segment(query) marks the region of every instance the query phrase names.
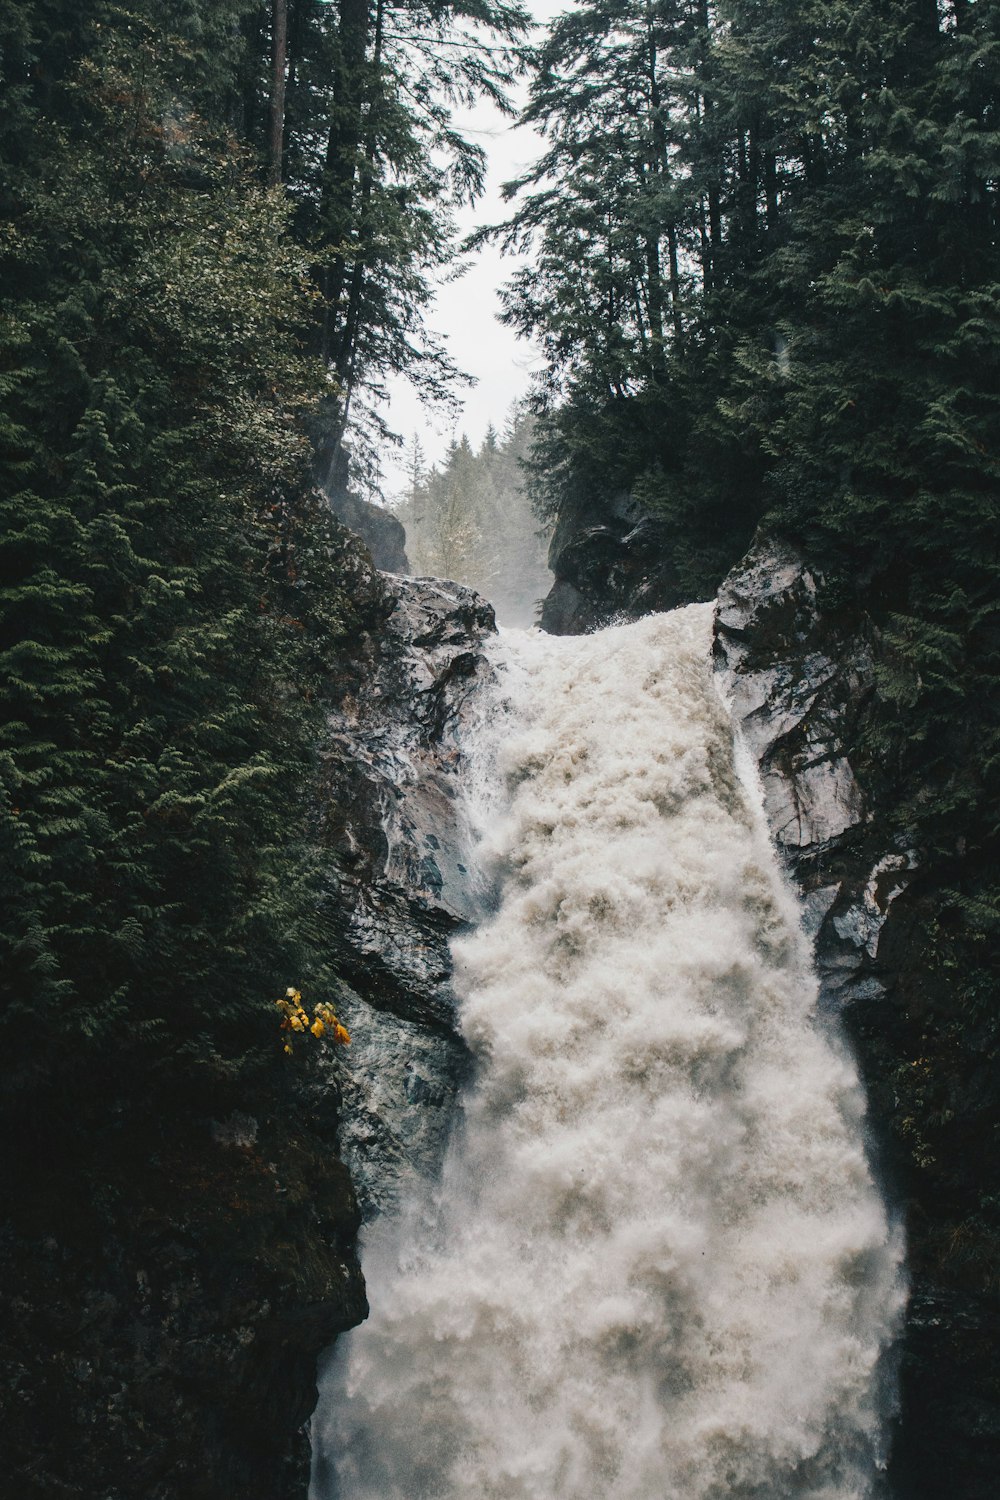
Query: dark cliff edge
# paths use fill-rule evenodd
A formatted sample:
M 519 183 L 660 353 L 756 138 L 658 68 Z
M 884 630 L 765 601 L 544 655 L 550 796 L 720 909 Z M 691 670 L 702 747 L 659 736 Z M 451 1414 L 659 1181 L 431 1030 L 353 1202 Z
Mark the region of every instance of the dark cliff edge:
M 619 616 L 631 618 L 674 607 L 683 600 L 671 561 L 666 524 L 625 492 L 599 507 L 585 502 L 557 517 L 547 559 L 555 581 L 541 608 L 540 627 L 552 634 L 586 633 Z
M 4 1431 L 0 1468 L 20 1500 L 181 1500 L 272 1500 L 304 1494 L 308 1455 L 303 1426 L 314 1401 L 316 1353 L 366 1314 L 364 1292 L 354 1247 L 359 1217 L 348 1173 L 335 1161 L 335 1099 L 299 1076 L 279 1091 L 251 1099 L 248 1111 L 213 1122 L 189 1119 L 156 1138 L 136 1128 L 129 1140 L 88 1150 L 85 1161 L 71 1139 L 25 1211 L 10 1215 L 4 1230 L 3 1264 L 17 1278 L 7 1286 L 2 1378 L 18 1421 Z
M 335 435 L 339 430 L 339 422 L 335 419 L 319 421 L 313 433 L 315 482 L 325 496 L 335 516 L 363 542 L 376 569 L 390 573 L 407 574 L 410 570 L 406 554 L 406 534 L 402 523 L 387 509 L 364 499 L 350 486 L 348 452 Z
M 476 688 L 492 674 L 482 645 L 496 630 L 493 608 L 464 585 L 433 579 L 388 578 L 383 580 L 390 609 L 381 629 L 367 637 L 352 681 L 331 712 L 320 797 L 323 841 L 329 852 L 326 916 L 341 940 L 336 963 L 345 983 L 337 1007 L 351 1034 L 351 1045 L 326 1062 L 331 1093 L 339 1100 L 338 1151 L 354 1182 L 364 1224 L 393 1209 L 419 1181 L 432 1181 L 440 1170 L 471 1061 L 457 1026 L 449 940 L 481 915 L 465 851 L 469 842 L 459 795 L 460 734 L 476 710 Z
M 406 536 L 403 525 L 389 510 L 365 500 L 348 488 L 329 486 L 323 490 L 335 515 L 343 524 L 359 536 L 368 549 L 376 568 L 389 573 L 406 573 L 410 570 L 405 549 Z
M 924 1105 L 919 1034 L 928 981 L 921 962 L 923 931 L 934 918 L 936 893 L 915 840 L 896 829 L 855 751 L 873 698 L 880 647 L 878 631 L 862 608 L 834 618 L 818 602 L 817 578 L 796 548 L 779 540 L 759 539 L 719 592 L 715 650 L 721 685 L 760 774 L 769 822 L 783 861 L 804 894 L 807 922 L 815 938 L 822 1006 L 839 1014 L 858 1060 L 868 1094 L 871 1156 L 907 1232 L 911 1295 L 900 1350 L 900 1411 L 889 1478 L 892 1494 L 903 1500 L 958 1496 L 979 1500 L 995 1495 L 1000 1463 L 1000 1377 L 996 1349 L 1000 1304 L 968 1275 L 961 1254 L 941 1254 L 942 1242 L 959 1239 L 962 1164 L 942 1160 L 932 1177 L 921 1171 L 913 1149 Z
M 352 1045 L 336 1058 L 336 1083 L 344 1098 L 339 1149 L 351 1170 L 366 1221 L 391 1207 L 407 1174 L 431 1175 L 440 1166 L 468 1058 L 456 1028 L 449 945 L 452 935 L 477 917 L 471 878 L 464 861 L 465 837 L 458 798 L 459 732 L 473 710 L 474 689 L 491 671 L 481 647 L 496 628 L 492 607 L 465 586 L 438 580 L 393 578 L 384 581 L 391 607 L 383 629 L 369 638 L 353 684 L 331 714 L 322 799 L 325 842 L 331 853 L 327 900 L 332 929 L 343 934 L 337 965 L 348 986 L 339 1007 L 351 1033 Z

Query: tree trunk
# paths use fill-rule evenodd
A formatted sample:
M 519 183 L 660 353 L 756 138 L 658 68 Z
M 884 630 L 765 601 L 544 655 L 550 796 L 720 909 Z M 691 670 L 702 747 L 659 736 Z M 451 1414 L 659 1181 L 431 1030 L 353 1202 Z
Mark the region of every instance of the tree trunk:
M 665 358 L 664 340 L 665 302 L 661 262 L 660 234 L 658 230 L 646 234 L 646 267 L 648 283 L 647 307 L 654 379 L 661 373 Z M 647 38 L 647 66 L 650 130 L 650 148 L 646 174 L 646 184 L 661 185 L 668 169 L 667 143 L 661 113 L 661 96 L 658 74 L 658 54 L 655 36 L 650 27 Z
M 374 22 L 374 32 L 371 61 L 372 91 L 368 116 L 363 170 L 356 211 L 358 246 L 349 282 L 342 334 L 332 361 L 345 393 L 345 404 L 350 403 L 357 364 L 357 342 L 360 329 L 362 300 L 371 242 L 371 227 L 368 221 L 370 206 L 374 190 L 378 147 L 378 133 L 381 123 L 379 106 L 382 89 L 380 73 L 384 30 L 385 0 L 378 0 Z
M 329 131 L 323 177 L 321 220 L 323 238 L 327 245 L 342 246 L 346 244 L 356 220 L 355 203 L 359 153 L 363 130 L 362 115 L 366 84 L 364 77 L 370 19 L 369 0 L 341 0 L 337 60 L 334 72 L 334 109 Z M 348 266 L 344 253 L 338 249 L 332 265 L 325 268 L 322 279 L 325 302 L 322 355 L 328 363 L 336 359 L 336 321 L 347 316 L 343 303 Z
M 678 355 L 683 355 L 683 328 L 680 304 L 680 284 L 678 250 L 678 239 L 675 226 L 671 224 L 667 229 L 669 260 L 671 310 L 674 336 L 675 351 Z
M 777 228 L 778 218 L 778 177 L 776 156 L 769 150 L 764 153 L 764 175 L 767 227 L 772 233 Z
M 287 0 L 273 0 L 272 21 L 272 79 L 270 116 L 269 184 L 276 185 L 282 181 L 282 167 L 287 59 L 287 43 L 288 23 Z

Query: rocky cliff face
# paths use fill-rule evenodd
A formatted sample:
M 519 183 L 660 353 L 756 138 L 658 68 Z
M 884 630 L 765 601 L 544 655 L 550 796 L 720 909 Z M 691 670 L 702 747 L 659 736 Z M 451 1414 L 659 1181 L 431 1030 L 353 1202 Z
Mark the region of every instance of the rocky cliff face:
M 686 602 L 678 592 L 663 522 L 648 512 L 625 492 L 598 507 L 584 503 L 558 517 L 550 543 L 548 561 L 555 581 L 543 604 L 540 622 L 543 629 L 554 634 L 576 634 L 599 628 L 618 615 L 635 618 Z
M 383 630 L 369 640 L 355 683 L 330 717 L 325 839 L 333 854 L 328 896 L 334 928 L 345 935 L 338 966 L 349 987 L 340 1007 L 352 1036 L 352 1045 L 337 1057 L 337 1081 L 345 1096 L 339 1147 L 355 1182 L 366 1219 L 391 1207 L 406 1176 L 432 1174 L 440 1164 L 468 1056 L 456 1029 L 449 946 L 451 935 L 476 917 L 475 895 L 463 852 L 467 844 L 458 792 L 459 732 L 472 711 L 474 689 L 489 669 L 481 647 L 495 626 L 492 608 L 466 587 L 444 581 L 387 579 L 390 610 Z
M 325 496 L 335 516 L 363 542 L 376 569 L 392 573 L 408 574 L 409 566 L 406 555 L 406 535 L 403 525 L 388 509 L 365 500 L 351 487 L 348 451 L 337 436 L 340 429 L 338 415 L 322 404 L 313 433 L 315 481 Z
M 375 567 L 390 573 L 405 573 L 410 571 L 405 549 L 406 539 L 405 531 L 400 521 L 388 510 L 365 500 L 344 485 L 339 487 L 331 487 L 325 490 L 331 508 L 339 520 L 362 539 L 368 549 Z
M 367 1312 L 355 1251 L 359 1215 L 347 1172 L 335 1161 L 335 1098 L 314 1091 L 300 1071 L 280 1096 L 256 1094 L 246 1113 L 218 1120 L 174 1122 L 157 1137 L 134 1129 L 126 1141 L 100 1142 L 88 1152 L 85 1179 L 73 1141 L 50 1164 L 28 1210 L 6 1215 L 3 1247 L 7 1271 L 0 1380 L 15 1419 L 0 1437 L 2 1491 L 23 1500 L 281 1500 L 305 1494 L 309 1450 L 303 1429 L 314 1400 L 316 1354 Z
M 921 1108 L 920 1089 L 900 1090 L 900 1074 L 921 1067 L 911 1051 L 915 1017 L 918 1035 L 922 976 L 914 971 L 915 940 L 934 910 L 933 891 L 922 886 L 921 852 L 906 835 L 891 830 L 889 814 L 862 787 L 851 751 L 872 697 L 879 646 L 877 634 L 863 612 L 844 622 L 824 613 L 817 601 L 817 581 L 795 548 L 781 542 L 760 540 L 719 590 L 715 651 L 721 685 L 760 775 L 768 818 L 789 872 L 803 892 L 821 984 L 821 1004 L 840 1017 L 861 1065 L 870 1100 L 871 1154 L 906 1225 L 910 1250 L 911 1296 L 900 1356 L 902 1406 L 890 1475 L 891 1493 L 899 1500 L 985 1500 L 995 1493 L 1000 1461 L 1000 1401 L 996 1356 L 997 1302 L 969 1289 L 959 1256 L 943 1258 L 929 1247 L 948 1233 L 954 1176 L 943 1163 L 932 1183 L 913 1169 L 911 1110 Z
M 720 684 L 761 779 L 767 816 L 779 851 L 805 896 L 807 921 L 815 937 L 823 1004 L 834 1011 L 884 996 L 890 977 L 880 956 L 886 924 L 917 869 L 918 855 L 905 837 L 889 837 L 866 802 L 847 751 L 872 689 L 874 666 L 873 646 L 863 626 L 846 633 L 824 617 L 817 604 L 816 581 L 798 554 L 785 544 L 761 541 L 726 580 L 718 596 L 715 650 Z

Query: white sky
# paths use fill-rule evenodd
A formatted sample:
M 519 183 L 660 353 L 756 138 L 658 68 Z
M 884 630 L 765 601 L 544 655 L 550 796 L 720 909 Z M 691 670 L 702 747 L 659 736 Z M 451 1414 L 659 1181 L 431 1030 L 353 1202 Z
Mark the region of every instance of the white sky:
M 409 441 L 415 431 L 419 435 L 428 463 L 441 460 L 451 439 L 465 432 L 474 446 L 480 443 L 491 420 L 499 429 L 513 402 L 527 391 L 532 370 L 540 366 L 534 349 L 498 321 L 500 306 L 497 292 L 523 260 L 502 254 L 494 244 L 478 252 L 463 277 L 442 287 L 428 318 L 429 325 L 445 339 L 451 357 L 460 368 L 476 378 L 477 384 L 460 392 L 464 408 L 456 423 L 423 407 L 405 379 L 397 378 L 389 382 L 389 399 L 384 412 L 392 429 Z M 515 177 L 538 156 L 542 142 L 533 130 L 515 128 L 492 108 L 484 105 L 458 122 L 488 154 L 487 191 L 472 209 L 463 210 L 458 221 L 462 236 L 483 224 L 499 222 L 511 213 L 500 197 L 500 184 Z M 388 499 L 404 489 L 401 452 L 389 448 L 383 453 L 383 491 Z M 531 11 L 541 23 L 568 7 L 565 0 L 532 0 Z

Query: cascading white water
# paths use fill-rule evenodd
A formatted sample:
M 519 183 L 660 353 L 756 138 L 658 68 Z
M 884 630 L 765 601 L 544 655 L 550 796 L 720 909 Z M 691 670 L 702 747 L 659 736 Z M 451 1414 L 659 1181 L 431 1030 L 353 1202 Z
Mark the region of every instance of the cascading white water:
M 881 1367 L 901 1310 L 900 1249 L 865 1161 L 859 1081 L 846 1051 L 815 1018 L 815 984 L 794 898 L 783 886 L 752 789 L 736 773 L 731 727 L 711 680 L 711 607 L 696 606 L 585 637 L 505 636 L 497 650 L 507 708 L 496 704 L 479 755 L 495 753 L 508 789 L 485 834 L 502 875 L 497 914 L 455 947 L 463 1025 L 480 1067 L 434 1205 L 374 1230 L 364 1248 L 372 1319 L 343 1342 L 324 1381 L 314 1438 L 321 1454 L 315 1500 L 851 1500 L 873 1494 L 887 1399 Z

